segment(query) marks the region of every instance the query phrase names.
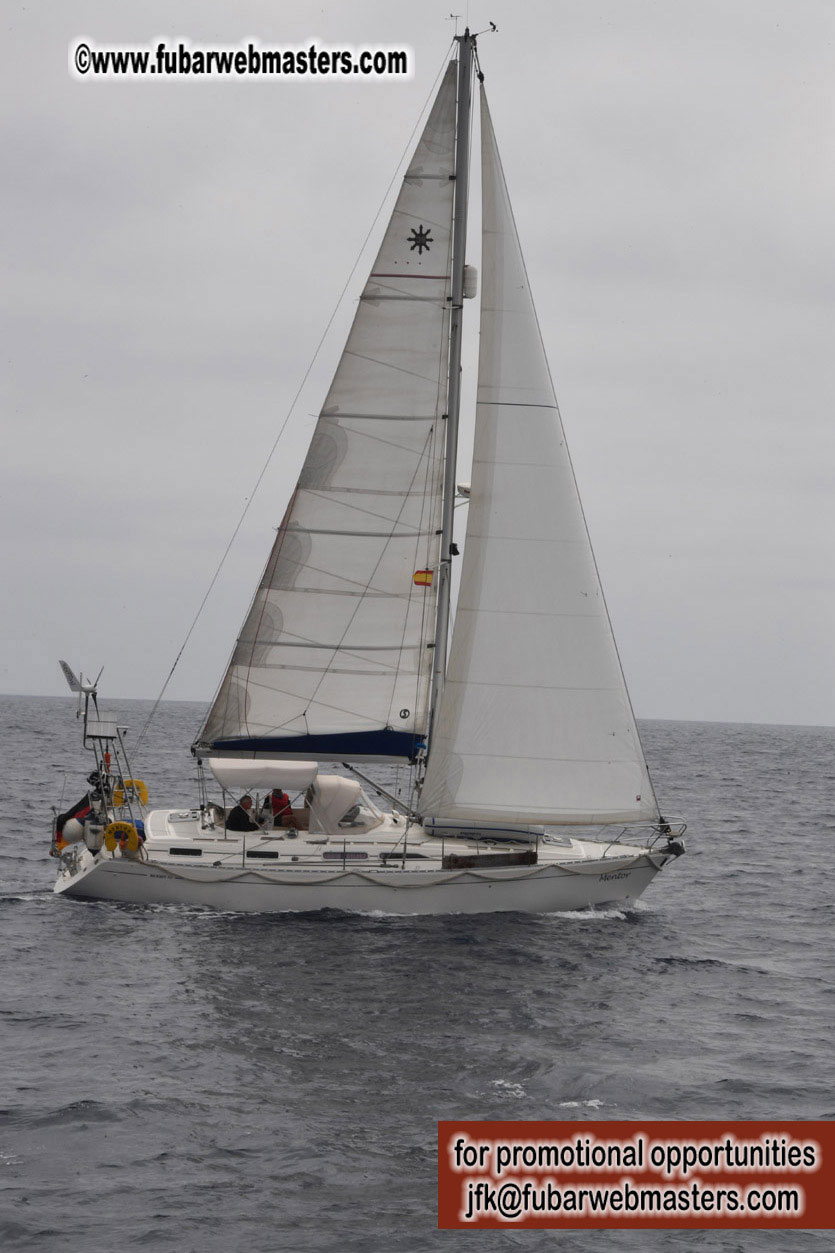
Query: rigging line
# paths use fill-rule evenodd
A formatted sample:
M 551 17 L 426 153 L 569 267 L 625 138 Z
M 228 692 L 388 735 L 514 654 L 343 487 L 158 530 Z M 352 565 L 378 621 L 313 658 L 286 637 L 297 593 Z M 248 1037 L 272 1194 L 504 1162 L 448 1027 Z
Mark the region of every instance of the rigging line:
M 462 371 L 464 367 L 465 324 L 464 311 L 466 297 L 462 286 L 461 290 L 460 317 L 458 324 L 458 378 L 454 381 L 457 388 L 457 423 L 455 447 L 444 450 L 444 469 L 442 495 L 449 488 L 453 498 L 449 519 L 449 553 L 441 553 L 441 563 L 438 570 L 439 577 L 438 596 L 435 621 L 435 647 L 443 650 L 444 672 L 437 689 L 434 672 L 438 654 L 433 655 L 427 736 L 434 721 L 449 663 L 449 656 L 457 612 L 457 593 L 454 598 L 454 568 L 451 558 L 458 550 L 455 543 L 455 500 L 457 472 L 451 483 L 447 484 L 446 465 L 450 453 L 454 456 L 456 465 L 460 452 L 461 441 Z M 470 179 L 473 162 L 473 142 L 476 109 L 470 107 L 468 116 L 466 178 L 467 193 L 463 209 L 464 219 L 463 242 L 465 255 L 460 260 L 465 264 L 467 250 L 472 244 L 472 232 L 468 230 L 472 204 L 476 194 Z M 446 409 L 450 409 L 453 390 L 453 339 L 450 326 L 448 345 L 448 359 Z M 448 562 L 446 582 L 444 586 L 445 622 L 441 623 L 441 572 L 444 561 Z M 476 370 L 476 403 L 481 354 L 481 316 L 478 312 L 479 344 Z M 483 242 L 483 202 L 478 230 Z M 445 499 L 442 520 L 442 535 L 447 523 Z M 456 126 L 456 173 L 458 165 L 458 126 Z M 471 101 L 474 84 L 470 74 L 468 85 Z M 472 54 L 476 49 L 476 38 L 472 37 Z M 455 199 L 457 213 L 458 190 L 456 186 Z M 449 246 L 455 254 L 454 238 Z M 463 55 L 463 39 L 461 43 L 461 55 Z M 469 21 L 465 31 L 469 34 Z M 459 98 L 457 108 L 462 106 Z
M 136 742 L 138 749 L 153 719 L 220 574 L 236 538 L 248 514 L 250 508 L 307 381 L 318 358 L 323 345 L 342 303 L 395 182 L 430 102 L 434 97 L 436 87 L 446 69 L 447 61 L 451 47 L 451 43 L 444 55 L 440 68 L 424 102 L 423 107 L 402 151 L 391 179 L 382 197 L 376 213 L 341 292 L 337 300 L 281 427 L 247 501 L 175 659 Z
M 318 575 L 325 574 L 330 577 L 337 578 L 342 582 L 351 585 L 347 591 L 341 588 L 333 589 L 336 594 L 346 594 L 356 596 L 364 596 L 367 592 L 367 585 L 359 580 L 352 579 L 342 574 L 336 575 L 330 570 L 306 562 L 299 565 L 300 570 L 309 571 Z M 327 594 L 329 589 L 318 589 L 303 587 L 292 587 L 291 591 L 304 593 L 313 592 Z M 380 592 L 380 596 L 388 595 L 388 593 Z M 353 588 L 360 589 L 353 592 Z M 267 590 L 277 590 L 271 588 Z
M 423 449 L 418 450 L 409 447 L 404 443 L 392 437 L 387 437 L 352 427 L 341 427 L 348 430 L 350 434 L 362 439 L 383 445 L 386 448 L 392 448 L 404 455 L 404 459 L 408 456 L 419 458 L 423 456 Z M 434 425 L 438 419 L 436 414 L 429 418 L 421 418 L 420 421 Z M 329 489 L 336 492 L 345 489 L 335 486 Z M 317 489 L 303 489 L 307 490 L 319 490 Z M 369 491 L 374 492 L 372 487 Z
M 423 382 L 430 382 L 434 381 L 430 375 L 423 374 L 416 370 L 411 370 L 393 363 L 383 358 L 345 348 L 345 355 L 360 361 L 365 361 L 386 370 L 390 370 L 394 373 L 412 378 L 416 378 Z
M 378 724 L 378 719 L 368 715 L 356 714 L 355 711 L 327 701 L 317 700 L 316 705 L 324 709 L 353 716 L 357 719 L 368 723 L 373 727 Z M 308 708 L 298 713 L 293 715 L 272 729 L 268 734 L 288 729 L 291 724 L 299 718 L 305 718 L 305 734 L 311 734 L 307 721 Z M 275 692 L 301 700 L 295 692 L 252 680 L 251 685 L 267 691 Z M 256 739 L 262 737 L 260 733 L 249 731 L 250 737 Z
M 421 594 L 420 613 L 420 638 L 421 643 L 414 680 L 414 692 L 413 705 L 415 712 L 415 730 L 423 740 L 426 733 L 425 725 L 419 726 L 417 720 L 421 702 L 420 699 L 421 687 L 429 681 L 425 673 L 430 650 L 425 646 L 429 641 L 427 623 L 429 606 L 436 604 L 437 588 L 428 589 L 424 587 Z M 424 487 L 424 510 L 437 499 L 431 492 L 430 484 L 433 461 L 431 455 L 427 460 L 427 469 Z M 434 535 L 425 539 L 425 551 L 424 568 L 429 568 L 430 554 L 429 550 Z M 416 559 L 415 566 L 419 558 L 419 545 L 416 545 L 415 555 Z M 414 582 L 410 590 L 410 597 L 416 594 Z
M 429 567 L 432 559 L 431 549 L 439 530 L 425 526 L 427 508 L 431 506 L 432 511 L 437 512 L 437 502 L 442 493 L 444 467 L 443 444 L 440 457 L 436 447 L 444 424 L 436 420 L 431 427 L 421 457 L 425 456 L 425 469 L 419 529 L 424 536 L 424 567 Z M 444 333 L 440 336 L 436 389 L 436 413 L 441 414 L 446 407 L 446 386 L 449 349 L 449 313 L 447 309 L 444 320 Z M 420 705 L 420 691 L 424 678 L 425 662 L 428 666 L 429 650 L 420 647 L 414 678 L 414 732 L 425 738 L 426 726 L 418 727 L 417 716 Z M 420 640 L 425 643 L 427 637 L 427 617 L 430 605 L 434 608 L 438 590 L 433 587 L 433 596 L 428 596 L 424 588 L 421 601 Z M 404 638 L 408 616 L 416 592 L 413 584 L 410 588 L 407 617 L 404 621 Z M 452 238 L 450 234 L 446 265 L 449 272 L 451 266 Z M 418 539 L 415 548 L 415 568 L 419 559 L 420 543 Z M 393 711 L 394 690 L 389 710 L 389 722 Z
M 355 513 L 394 525 L 391 518 L 386 514 L 344 501 L 335 502 L 340 509 L 351 513 Z M 424 515 L 422 510 L 414 531 L 404 533 L 410 537 L 419 537 L 424 534 Z M 310 495 L 325 502 L 330 505 L 334 503 L 321 489 L 306 489 Z M 403 491 L 396 493 L 387 493 L 391 496 L 408 497 L 413 500 L 416 494 L 408 491 Z M 322 533 L 321 529 L 308 528 L 307 533 Z M 390 538 L 400 538 L 405 534 L 395 535 L 392 531 Z M 348 534 L 352 533 L 341 529 L 335 533 L 342 534 Z M 419 454 L 422 460 L 425 452 L 425 447 L 423 452 Z M 343 489 L 335 488 L 334 493 Z M 377 533 L 367 532 L 371 535 Z
M 395 691 L 400 674 L 406 635 L 408 629 L 410 612 L 415 591 L 415 585 L 413 581 L 410 586 L 409 597 L 403 619 L 399 654 L 392 687 L 392 695 L 389 707 L 389 723 L 392 718 Z M 421 513 L 419 521 L 419 529 L 414 548 L 415 565 L 419 557 L 420 537 L 423 526 L 426 507 L 426 485 L 431 469 L 431 456 L 429 456 L 434 429 L 430 428 L 424 448 L 426 460 L 426 470 L 421 501 Z M 418 713 L 423 647 L 418 648 L 418 663 L 415 674 L 415 690 L 414 699 L 415 729 Z M 423 632 L 424 626 L 425 610 L 422 606 L 421 615 L 421 624 L 419 640 L 421 645 L 425 637 Z M 422 593 L 424 606 L 427 598 L 425 591 Z
M 481 358 L 481 300 L 477 311 L 478 333 L 478 348 L 473 362 L 471 354 L 471 367 L 473 371 L 475 386 L 474 407 L 472 411 L 473 423 L 473 453 L 470 459 L 470 478 L 475 464 L 475 437 L 477 420 L 479 377 Z M 461 566 L 459 570 L 458 590 L 453 599 L 453 568 L 450 562 L 449 579 L 450 583 L 449 598 L 449 612 L 446 639 L 446 653 L 447 671 L 449 664 L 449 658 L 458 610 L 458 601 L 460 593 L 460 580 Z M 476 108 L 470 108 L 468 148 L 469 154 L 469 169 L 472 173 L 473 162 Z M 483 193 L 478 202 L 481 215 L 479 221 L 479 244 L 482 250 L 479 254 L 479 263 L 482 263 L 483 241 Z M 470 207 L 476 194 L 470 182 L 467 204 L 469 225 Z M 456 506 L 454 502 L 452 520 L 451 543 L 455 545 L 455 512 Z M 477 58 L 477 44 L 474 38 L 472 51 L 476 69 L 478 69 Z M 479 144 L 478 166 L 479 178 L 483 185 L 481 169 L 481 153 Z M 459 419 L 458 444 L 456 456 L 460 456 L 461 436 Z M 457 494 L 457 485 L 452 483 L 452 492 Z M 459 392 L 459 414 L 463 394 Z M 474 91 L 474 81 L 470 80 L 471 91 Z M 462 361 L 464 339 L 462 326 Z M 469 232 L 469 242 L 472 242 L 472 233 Z
M 437 503 L 442 494 L 444 457 L 437 454 L 437 445 L 443 423 L 435 421 L 429 432 L 429 446 L 426 450 L 426 474 L 424 480 L 419 529 L 425 536 L 424 567 L 429 567 L 432 556 L 431 551 L 438 530 L 425 526 L 425 517 L 428 507 L 437 514 Z M 436 412 L 441 414 L 445 407 L 445 389 L 449 348 L 448 311 L 444 321 L 445 330 L 440 339 L 437 377 Z M 414 706 L 415 714 L 415 731 L 425 738 L 426 726 L 419 728 L 417 724 L 421 685 L 425 682 L 424 669 L 429 666 L 430 650 L 421 646 L 415 676 Z M 421 606 L 420 639 L 422 643 L 427 642 L 427 617 L 431 603 L 433 614 L 437 599 L 437 585 L 431 597 L 423 592 Z M 451 235 L 447 256 L 447 267 L 451 268 Z M 413 583 L 410 587 L 409 609 L 415 592 Z M 419 559 L 419 541 L 415 548 L 416 564 Z M 393 692 L 389 715 L 390 721 L 393 707 Z

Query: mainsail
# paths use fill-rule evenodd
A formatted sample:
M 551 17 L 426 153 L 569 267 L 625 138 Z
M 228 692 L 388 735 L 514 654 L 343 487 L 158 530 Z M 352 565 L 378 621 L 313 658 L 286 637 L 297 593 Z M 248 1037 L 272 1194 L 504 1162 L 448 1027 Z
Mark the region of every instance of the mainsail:
M 302 758 L 370 759 L 412 757 L 426 730 L 437 582 L 429 577 L 438 564 L 447 368 L 455 132 L 455 62 L 450 63 L 405 177 L 386 233 L 369 277 L 298 482 L 228 668 L 198 741 L 216 752 L 260 752 Z
M 484 93 L 481 102 L 483 226 L 481 332 L 474 457 L 462 576 L 446 680 L 435 719 L 420 813 L 463 819 L 504 818 L 555 825 L 657 819 L 658 811 L 624 682 L 577 491 Z

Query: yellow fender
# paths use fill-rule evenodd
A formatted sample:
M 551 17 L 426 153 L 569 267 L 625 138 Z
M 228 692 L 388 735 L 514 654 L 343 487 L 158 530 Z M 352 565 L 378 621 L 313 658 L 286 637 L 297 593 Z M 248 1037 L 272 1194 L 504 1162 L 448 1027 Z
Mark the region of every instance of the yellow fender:
M 124 805 L 126 793 L 132 792 L 134 796 L 138 798 L 142 805 L 146 806 L 148 802 L 148 790 L 144 781 L 140 779 L 135 779 L 129 778 L 124 780 L 124 789 L 120 786 L 114 787 L 112 801 L 115 808 Z
M 139 849 L 140 843 L 138 831 L 132 823 L 121 821 L 114 821 L 105 828 L 104 835 L 105 848 L 113 853 L 118 845 L 121 851 L 135 852 Z

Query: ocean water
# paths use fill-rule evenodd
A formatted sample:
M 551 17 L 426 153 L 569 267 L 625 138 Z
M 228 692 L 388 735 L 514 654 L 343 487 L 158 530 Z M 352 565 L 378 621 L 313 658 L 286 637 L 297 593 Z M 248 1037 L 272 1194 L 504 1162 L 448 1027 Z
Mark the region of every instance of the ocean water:
M 50 805 L 66 807 L 82 793 L 90 760 L 81 752 L 73 700 L 2 697 L 0 703 L 3 756 L 0 814 L 2 981 L 0 1052 L 0 1249 L 98 1251 L 449 1250 L 822 1250 L 832 1248 L 830 1233 L 794 1231 L 437 1231 L 436 1142 L 438 1119 L 831 1119 L 835 1114 L 832 915 L 835 896 L 835 729 L 652 722 L 640 726 L 664 812 L 688 818 L 688 853 L 656 880 L 634 910 L 569 915 L 400 918 L 331 913 L 254 917 L 184 909 L 73 902 L 53 897 L 54 864 L 48 857 Z M 189 746 L 203 707 L 163 704 L 133 769 L 150 784 L 153 801 L 181 804 L 195 795 Z M 138 732 L 150 708 L 142 702 L 110 703 Z

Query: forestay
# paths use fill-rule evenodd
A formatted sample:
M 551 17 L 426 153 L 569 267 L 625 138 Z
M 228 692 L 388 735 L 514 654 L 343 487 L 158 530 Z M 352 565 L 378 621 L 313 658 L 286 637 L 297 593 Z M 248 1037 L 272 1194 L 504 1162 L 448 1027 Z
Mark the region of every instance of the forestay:
M 465 819 L 501 818 L 555 824 L 656 819 L 658 812 L 623 677 L 573 475 L 486 102 L 482 91 L 483 267 L 480 353 L 474 460 L 462 576 L 447 676 L 436 718 L 420 809 L 423 814 Z
M 303 469 L 227 671 L 199 740 L 216 751 L 254 751 L 287 756 L 362 760 L 411 756 L 425 733 L 437 580 L 415 582 L 415 572 L 437 568 L 447 367 L 455 113 L 455 63 L 450 64 L 406 174 L 384 240 L 362 294 L 350 335 L 319 419 Z

